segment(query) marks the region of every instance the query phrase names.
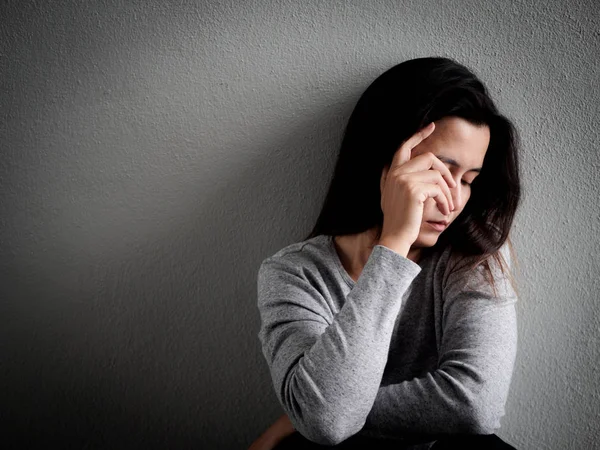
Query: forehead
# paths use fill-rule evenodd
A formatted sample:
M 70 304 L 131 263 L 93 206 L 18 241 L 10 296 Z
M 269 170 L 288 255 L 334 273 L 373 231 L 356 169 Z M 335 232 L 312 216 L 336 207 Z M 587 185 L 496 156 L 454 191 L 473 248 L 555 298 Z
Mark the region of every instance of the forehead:
M 490 140 L 490 133 L 488 125 L 476 126 L 461 118 L 455 117 L 445 117 L 435 122 L 435 128 L 432 134 L 422 141 L 415 149 L 418 153 L 430 151 L 435 154 L 443 155 L 456 160 L 460 165 L 468 168 L 479 167 L 482 165 Z

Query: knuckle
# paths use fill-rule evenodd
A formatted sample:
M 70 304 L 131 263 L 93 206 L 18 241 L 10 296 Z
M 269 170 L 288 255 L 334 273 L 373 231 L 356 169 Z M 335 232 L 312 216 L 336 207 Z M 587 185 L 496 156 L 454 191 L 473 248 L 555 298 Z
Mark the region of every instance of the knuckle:
M 443 185 L 444 183 L 444 179 L 443 175 L 439 170 L 435 169 L 437 180 L 438 178 L 438 183 L 439 183 Z
M 407 174 L 399 171 L 395 171 L 393 175 L 394 179 L 397 183 L 405 183 L 407 180 Z

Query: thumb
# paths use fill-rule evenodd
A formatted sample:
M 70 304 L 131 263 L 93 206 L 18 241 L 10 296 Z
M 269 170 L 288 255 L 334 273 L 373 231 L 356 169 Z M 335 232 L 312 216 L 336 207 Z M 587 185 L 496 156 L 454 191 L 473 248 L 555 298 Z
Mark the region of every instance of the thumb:
M 412 153 L 412 149 L 418 145 L 422 141 L 428 137 L 435 129 L 435 123 L 431 122 L 425 127 L 421 129 L 416 133 L 406 140 L 402 142 L 399 148 L 394 155 L 391 163 L 391 167 L 395 167 L 403 164 L 410 160 Z

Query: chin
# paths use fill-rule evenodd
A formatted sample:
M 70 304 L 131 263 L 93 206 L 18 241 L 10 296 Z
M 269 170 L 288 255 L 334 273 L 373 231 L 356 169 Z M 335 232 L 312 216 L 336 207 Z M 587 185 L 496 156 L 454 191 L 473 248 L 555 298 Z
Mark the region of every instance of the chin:
M 416 241 L 410 246 L 413 247 L 432 247 L 436 244 L 438 237 L 435 233 L 427 233 L 430 235 L 426 236 L 423 236 L 423 234 L 420 234 Z
M 434 233 L 436 232 L 431 233 L 427 232 L 428 233 L 421 233 L 411 247 L 433 247 L 437 242 L 440 233 Z

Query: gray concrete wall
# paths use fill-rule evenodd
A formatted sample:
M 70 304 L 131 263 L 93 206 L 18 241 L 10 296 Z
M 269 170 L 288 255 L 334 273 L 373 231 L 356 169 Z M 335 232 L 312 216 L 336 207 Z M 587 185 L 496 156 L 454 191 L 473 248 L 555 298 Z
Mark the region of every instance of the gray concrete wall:
M 501 110 L 514 120 L 521 134 L 525 198 L 514 227 L 515 246 L 520 259 L 519 356 L 500 436 L 522 449 L 590 449 L 599 442 L 599 236 L 599 8 L 593 1 L 505 2 L 463 1 L 137 1 L 108 0 L 84 2 L 3 1 L 0 7 L 0 181 L 1 269 L 0 298 L 0 402 L 9 439 L 27 430 L 32 444 L 60 440 L 82 448 L 245 448 L 281 414 L 259 346 L 255 289 L 257 265 L 265 257 L 309 232 L 321 206 L 345 123 L 359 95 L 379 73 L 402 60 L 428 55 L 451 56 L 472 68 L 484 80 Z

